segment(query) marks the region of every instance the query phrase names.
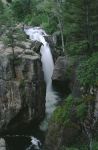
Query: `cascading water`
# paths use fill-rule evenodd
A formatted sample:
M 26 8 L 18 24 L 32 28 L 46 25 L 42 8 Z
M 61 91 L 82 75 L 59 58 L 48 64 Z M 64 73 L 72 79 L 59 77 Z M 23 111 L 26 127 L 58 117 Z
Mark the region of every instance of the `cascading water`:
M 34 28 L 30 28 L 28 29 L 24 28 L 25 33 L 27 34 L 32 41 L 38 41 L 42 43 L 44 45 L 42 45 L 40 50 L 41 56 L 42 65 L 44 74 L 44 78 L 46 83 L 46 117 L 44 121 L 41 125 L 40 127 L 43 131 L 44 130 L 47 128 L 48 121 L 52 113 L 55 109 L 58 97 L 56 93 L 55 91 L 54 93 L 52 86 L 52 82 L 51 78 L 53 73 L 54 65 L 54 64 L 51 52 L 49 45 L 46 41 L 44 37 L 44 36 L 48 36 L 44 30 L 39 27 L 32 27 Z

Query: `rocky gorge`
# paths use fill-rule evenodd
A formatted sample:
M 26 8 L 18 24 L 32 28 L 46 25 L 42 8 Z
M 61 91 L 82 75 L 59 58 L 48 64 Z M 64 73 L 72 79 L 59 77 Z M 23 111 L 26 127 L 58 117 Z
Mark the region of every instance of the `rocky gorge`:
M 2 40 L 0 42 L 0 134 L 15 132 L 17 129 L 21 131 L 22 129 L 29 128 L 29 126 L 39 126 L 42 121 L 44 120 L 47 107 L 49 108 L 47 112 L 52 114 L 50 119 L 48 129 L 45 133 L 46 133 L 43 149 L 46 150 L 67 150 L 69 146 L 75 147 L 77 144 L 78 148 L 83 143 L 82 149 L 84 150 L 86 144 L 90 145 L 92 141 L 92 136 L 97 136 L 98 112 L 98 88 L 90 88 L 85 95 L 85 90 L 83 86 L 81 86 L 77 76 L 77 69 L 81 60 L 86 56 L 79 57 L 76 61 L 73 57 L 62 56 L 55 54 L 55 46 L 54 46 L 50 36 L 42 37 L 42 35 L 39 36 L 38 27 L 33 29 L 33 32 L 37 31 L 35 38 L 37 37 L 39 41 L 35 40 L 35 41 L 27 39 L 26 35 L 21 35 L 25 37 L 21 40 L 17 39 L 17 34 L 13 34 L 13 36 L 9 36 L 4 39 L 8 38 L 7 42 Z M 49 42 L 51 49 L 52 54 L 54 58 L 55 65 L 53 66 L 52 81 L 53 86 L 61 95 L 61 101 L 59 101 L 55 98 L 51 96 L 51 91 L 49 94 L 52 105 L 50 105 L 49 98 L 47 103 L 46 93 L 47 89 L 47 85 L 44 80 L 45 77 L 44 74 L 41 57 L 42 57 L 42 52 L 40 55 L 41 46 L 45 51 Z M 34 38 L 31 33 L 32 40 Z M 88 105 L 88 101 L 90 101 L 90 105 Z M 48 61 L 45 57 L 45 61 L 49 62 Z M 39 42 L 41 39 L 43 43 Z M 92 103 L 94 99 L 95 103 Z M 1 141 L 1 147 L 2 145 L 2 139 Z M 49 51 L 49 45 L 48 48 Z

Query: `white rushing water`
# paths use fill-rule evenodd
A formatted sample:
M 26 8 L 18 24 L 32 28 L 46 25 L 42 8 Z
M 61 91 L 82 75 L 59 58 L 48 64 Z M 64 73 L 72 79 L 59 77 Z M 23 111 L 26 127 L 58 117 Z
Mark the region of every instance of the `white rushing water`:
M 48 36 L 44 30 L 39 27 L 35 27 L 31 28 L 24 28 L 25 33 L 27 34 L 32 41 L 38 41 L 42 43 L 44 45 L 42 45 L 40 50 L 41 56 L 42 65 L 44 74 L 44 79 L 46 83 L 46 117 L 44 121 L 41 125 L 40 127 L 43 131 L 44 130 L 47 128 L 47 123 L 52 113 L 55 109 L 58 97 L 56 92 L 54 92 L 52 86 L 52 82 L 51 78 L 53 73 L 54 65 L 54 64 L 51 52 L 49 45 L 46 41 L 44 37 L 44 36 Z
M 32 149 L 36 150 L 40 150 L 41 142 L 36 138 L 32 136 L 31 137 L 31 145 L 25 150 L 31 150 Z

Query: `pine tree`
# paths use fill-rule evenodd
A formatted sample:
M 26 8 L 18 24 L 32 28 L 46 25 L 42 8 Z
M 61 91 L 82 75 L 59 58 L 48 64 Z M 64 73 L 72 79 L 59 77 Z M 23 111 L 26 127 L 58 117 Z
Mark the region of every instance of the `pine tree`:
M 79 0 L 81 1 L 75 0 L 67 0 L 65 8 L 65 19 L 64 17 L 65 22 L 65 26 L 64 26 L 66 38 L 66 49 L 68 49 L 70 54 L 74 55 L 75 54 L 90 54 L 94 51 L 96 50 L 97 46 L 97 40 L 96 36 L 98 32 L 97 26 L 98 24 L 98 18 L 97 20 L 98 15 L 97 13 L 98 5 L 96 0 L 93 1 L 89 0 Z

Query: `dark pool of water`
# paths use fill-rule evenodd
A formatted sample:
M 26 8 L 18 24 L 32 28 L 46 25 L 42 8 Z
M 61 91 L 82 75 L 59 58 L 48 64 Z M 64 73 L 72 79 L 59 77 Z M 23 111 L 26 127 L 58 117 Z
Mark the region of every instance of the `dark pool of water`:
M 37 149 L 33 147 L 36 147 L 32 145 L 31 140 L 31 136 L 35 137 L 36 139 L 40 140 L 41 144 L 42 144 L 40 148 L 40 150 L 42 150 L 42 148 L 44 141 L 45 136 L 45 132 L 41 131 L 37 128 L 33 129 L 28 128 L 28 131 L 27 129 L 25 133 L 24 131 L 24 135 L 22 130 L 22 133 L 18 134 L 20 133 L 15 134 L 17 133 L 13 134 L 8 134 L 1 136 L 5 139 L 6 143 L 6 146 L 7 150 L 37 150 Z
M 19 137 L 7 137 L 5 138 L 7 150 L 26 150 L 27 148 L 28 147 L 29 147 L 31 143 L 30 142 L 30 138 L 23 137 L 19 136 L 21 137 L 17 136 Z

